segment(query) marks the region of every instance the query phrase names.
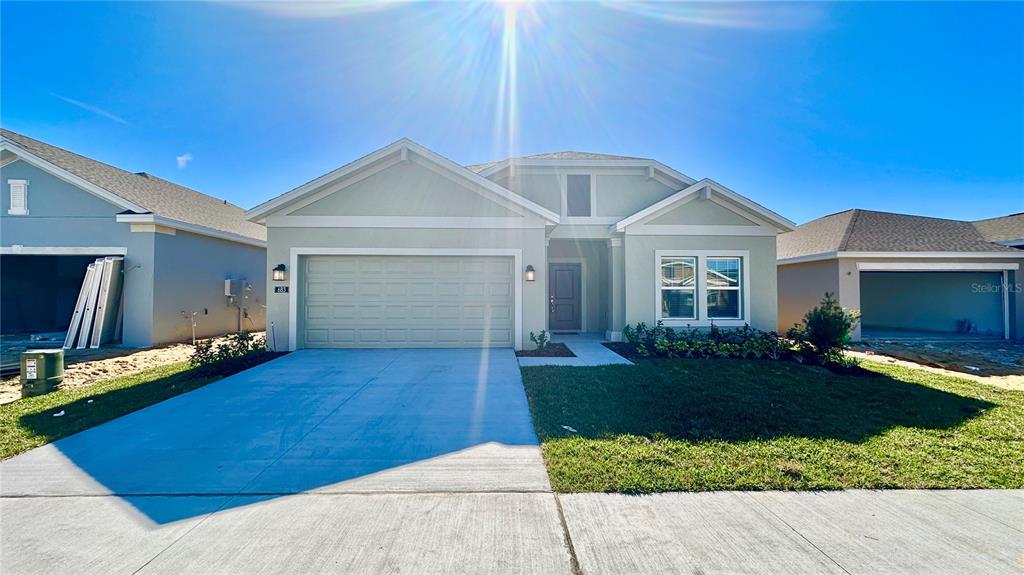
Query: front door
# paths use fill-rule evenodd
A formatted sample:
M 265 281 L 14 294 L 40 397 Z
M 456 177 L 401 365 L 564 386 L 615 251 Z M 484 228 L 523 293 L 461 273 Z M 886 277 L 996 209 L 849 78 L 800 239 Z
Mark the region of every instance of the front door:
M 549 330 L 554 331 L 580 331 L 582 315 L 581 280 L 581 265 L 577 263 L 550 263 L 549 268 Z

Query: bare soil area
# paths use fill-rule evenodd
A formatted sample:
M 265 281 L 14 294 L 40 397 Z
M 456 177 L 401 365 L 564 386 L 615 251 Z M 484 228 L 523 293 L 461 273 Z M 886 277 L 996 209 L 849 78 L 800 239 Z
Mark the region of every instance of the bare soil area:
M 978 375 L 961 371 L 957 371 L 883 355 L 869 351 L 847 351 L 846 354 L 857 359 L 884 363 L 928 371 L 944 375 L 966 379 L 976 382 L 1014 391 L 1024 391 L 1024 375 Z
M 91 355 L 80 357 L 72 355 L 66 357 L 65 377 L 57 389 L 64 389 L 88 386 L 101 381 L 142 371 L 154 367 L 187 361 L 191 355 L 193 348 L 191 344 L 180 343 L 156 348 L 137 350 L 113 347 L 93 350 Z M 22 392 L 18 375 L 0 380 L 0 405 L 19 400 Z M 225 341 L 226 337 L 214 339 L 215 343 Z M 256 336 L 262 337 L 262 333 L 257 333 Z

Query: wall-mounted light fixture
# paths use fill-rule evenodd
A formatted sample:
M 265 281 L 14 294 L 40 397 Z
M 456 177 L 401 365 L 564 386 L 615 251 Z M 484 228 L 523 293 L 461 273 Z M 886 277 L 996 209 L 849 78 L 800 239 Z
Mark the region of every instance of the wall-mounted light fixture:
M 535 268 L 531 265 L 527 265 L 525 272 L 525 280 L 529 282 L 535 281 Z
M 274 281 L 284 281 L 287 279 L 286 266 L 282 263 L 274 267 L 272 271 L 272 276 Z

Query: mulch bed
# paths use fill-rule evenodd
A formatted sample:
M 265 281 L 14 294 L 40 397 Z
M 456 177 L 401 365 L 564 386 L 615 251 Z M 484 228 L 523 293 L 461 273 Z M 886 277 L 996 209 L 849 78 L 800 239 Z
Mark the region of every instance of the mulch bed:
M 625 358 L 635 363 L 643 360 L 664 359 L 640 355 L 637 351 L 637 345 L 626 342 L 604 342 L 603 345 L 607 348 Z M 878 373 L 874 371 L 866 369 L 858 365 L 848 365 L 829 364 L 816 366 L 838 375 L 842 375 L 864 377 L 879 377 Z M 759 361 L 771 361 L 766 358 Z M 780 361 L 792 361 L 784 359 Z
M 538 350 L 525 350 L 517 351 L 516 354 L 519 357 L 576 357 L 574 353 L 563 343 L 549 343 L 544 351 Z

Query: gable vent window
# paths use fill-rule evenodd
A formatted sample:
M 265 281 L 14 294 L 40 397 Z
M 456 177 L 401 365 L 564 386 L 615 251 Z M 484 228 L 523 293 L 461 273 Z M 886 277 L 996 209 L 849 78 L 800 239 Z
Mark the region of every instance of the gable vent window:
M 29 214 L 27 205 L 28 185 L 28 180 L 20 180 L 10 179 L 8 182 L 10 190 L 10 202 L 8 214 L 13 215 L 25 215 Z
M 591 175 L 568 175 L 566 181 L 566 215 L 570 217 L 588 217 L 592 215 L 591 196 Z

